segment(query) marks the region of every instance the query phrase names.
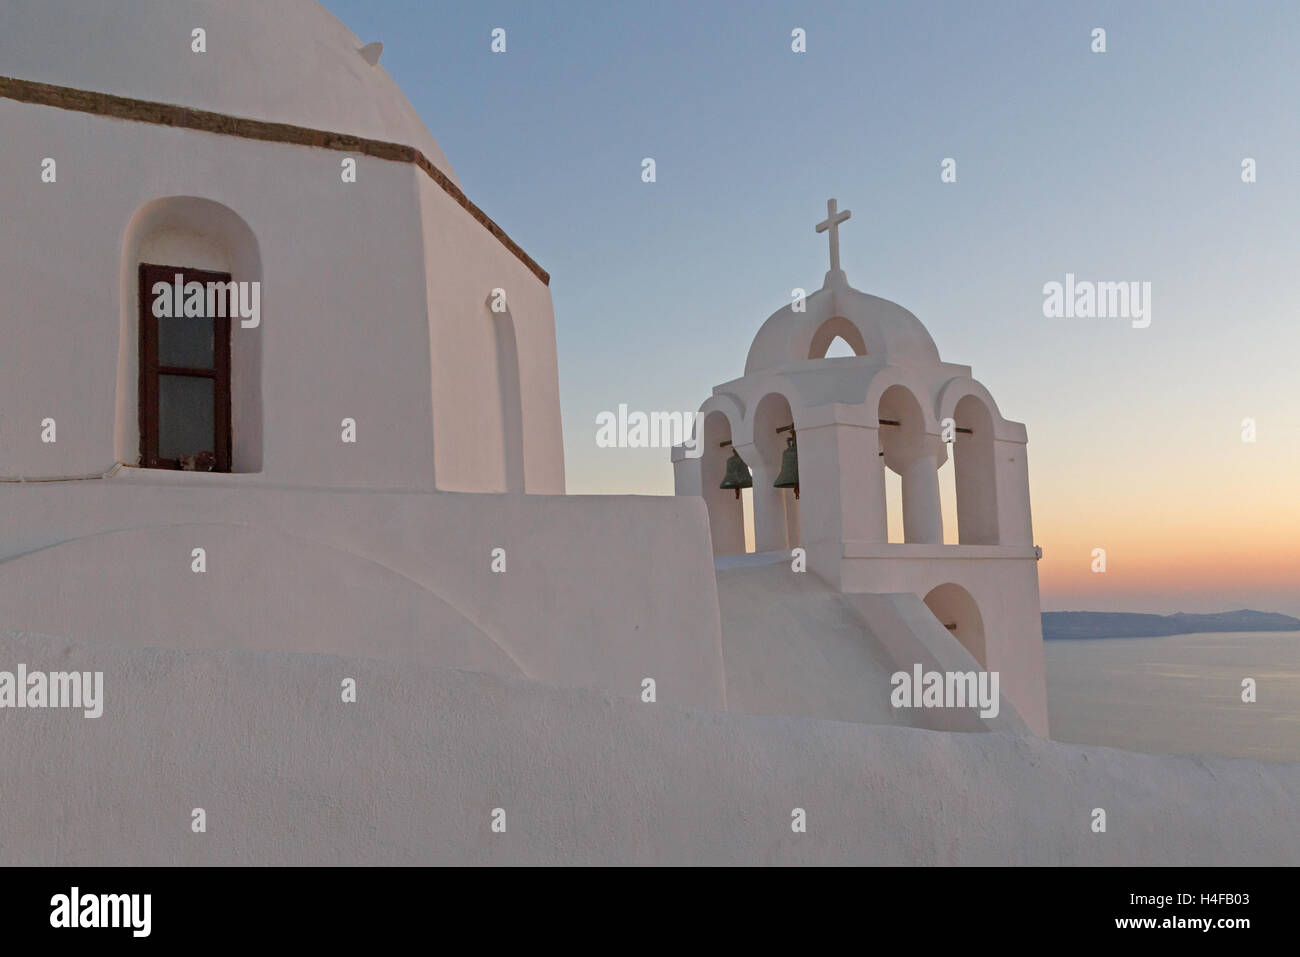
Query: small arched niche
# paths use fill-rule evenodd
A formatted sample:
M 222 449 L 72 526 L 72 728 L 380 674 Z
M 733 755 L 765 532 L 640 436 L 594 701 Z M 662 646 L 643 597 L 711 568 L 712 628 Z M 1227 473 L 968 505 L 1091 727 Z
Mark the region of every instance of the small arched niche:
M 499 406 L 500 410 L 504 476 L 504 491 L 511 493 L 524 493 L 525 489 L 523 415 L 517 338 L 513 316 L 508 310 L 493 315 Z
M 856 325 L 844 317 L 832 317 L 824 322 L 817 330 L 811 338 L 808 359 L 820 359 L 826 357 L 832 350 L 832 344 L 836 344 L 836 355 L 841 354 L 840 350 L 845 347 L 851 350 L 853 355 L 862 356 L 867 354 L 864 337 Z M 841 340 L 843 345 L 838 344 L 835 340 Z
M 983 623 L 977 604 L 969 592 L 961 586 L 954 583 L 946 583 L 933 588 L 924 598 L 924 602 L 939 621 L 978 662 L 983 667 L 987 667 Z
M 234 283 L 262 283 L 262 266 L 258 241 L 248 224 L 229 207 L 201 197 L 168 197 L 150 201 L 135 212 L 126 228 L 121 251 L 119 348 L 115 410 L 115 448 L 118 461 L 130 465 L 140 464 L 141 450 L 141 265 L 163 266 L 229 275 Z M 244 327 L 238 315 L 230 319 L 229 346 L 229 424 L 230 472 L 260 472 L 263 460 L 262 389 L 262 328 Z

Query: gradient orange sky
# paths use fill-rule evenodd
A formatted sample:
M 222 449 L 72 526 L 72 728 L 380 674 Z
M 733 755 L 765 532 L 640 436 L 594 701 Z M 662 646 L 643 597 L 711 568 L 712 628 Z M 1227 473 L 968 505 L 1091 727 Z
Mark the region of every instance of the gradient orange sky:
M 1038 568 L 1043 610 L 1175 611 L 1209 612 L 1248 608 L 1300 615 L 1300 447 L 1294 422 L 1276 397 L 1300 392 L 1294 385 L 1262 402 L 1273 383 L 1260 371 L 1250 385 L 1234 385 L 1244 399 L 1225 410 L 1224 391 L 1206 388 L 1198 395 L 1178 395 L 1162 386 L 1159 372 L 1122 379 L 1114 368 L 1105 389 L 1089 392 L 1089 369 L 1058 369 L 1057 401 L 1033 410 L 1002 402 L 1004 414 L 1028 421 L 1030 473 L 1035 540 L 1045 551 Z M 570 435 L 570 491 L 671 494 L 671 471 L 666 450 L 594 449 L 588 435 Z M 940 472 L 946 542 L 955 542 L 956 519 L 950 460 Z M 887 472 L 891 540 L 901 539 L 900 491 L 897 476 Z M 1018 390 L 1001 375 L 983 380 L 998 394 Z M 1092 571 L 1094 548 L 1106 549 L 1106 572 Z M 1256 418 L 1255 442 L 1243 441 L 1242 419 Z M 1058 401 L 1075 387 L 1086 401 Z M 1147 401 L 1117 402 L 1115 396 L 1147 396 Z M 1244 376 L 1220 374 L 1224 382 L 1241 383 Z
M 1031 430 L 1029 449 L 1035 540 L 1044 550 L 1039 573 L 1043 610 L 1139 611 L 1156 613 L 1225 611 L 1245 607 L 1300 616 L 1300 505 L 1296 502 L 1300 457 L 1294 443 L 1258 439 L 1254 445 L 1227 440 L 1218 459 L 1187 454 L 1172 460 L 1153 451 L 1140 435 L 1112 436 L 1111 446 L 1086 448 L 1046 436 L 1038 443 Z M 643 478 L 656 477 L 655 482 L 627 483 L 623 491 L 671 494 L 671 472 L 659 450 L 616 450 L 622 457 L 642 460 Z M 956 519 L 948 464 L 940 471 L 946 541 L 955 542 Z M 891 540 L 901 538 L 901 511 L 898 478 L 888 472 Z M 1106 549 L 1106 573 L 1092 572 L 1094 548 Z
M 1202 423 L 1167 423 L 1162 441 L 1135 427 L 1096 437 L 1073 463 L 1067 446 L 1050 433 L 1030 445 L 1031 484 L 1034 496 L 1035 539 L 1045 548 L 1039 571 L 1044 610 L 1067 609 L 1201 612 L 1249 607 L 1300 615 L 1300 453 L 1294 424 L 1277 409 L 1259 419 L 1256 443 L 1241 442 L 1240 424 L 1225 417 Z M 1107 549 L 1107 572 L 1091 572 L 1091 551 L 1098 546 Z

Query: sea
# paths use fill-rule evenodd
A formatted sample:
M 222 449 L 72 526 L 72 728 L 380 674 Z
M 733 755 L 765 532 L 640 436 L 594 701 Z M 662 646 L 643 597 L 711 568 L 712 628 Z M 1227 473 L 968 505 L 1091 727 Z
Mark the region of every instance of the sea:
M 1207 633 L 1156 637 L 1045 641 L 1050 736 L 1058 741 L 1105 746 L 1140 752 L 1249 758 L 1270 762 L 1300 762 L 1300 631 L 1283 632 Z M 1252 703 L 1243 702 L 1243 679 L 1254 678 L 1257 699 Z

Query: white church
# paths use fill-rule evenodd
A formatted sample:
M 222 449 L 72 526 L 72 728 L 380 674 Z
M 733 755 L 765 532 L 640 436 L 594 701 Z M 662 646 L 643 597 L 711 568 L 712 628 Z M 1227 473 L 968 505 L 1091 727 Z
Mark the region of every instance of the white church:
M 838 231 L 847 213 L 830 204 L 831 267 L 820 289 L 780 309 L 759 326 L 741 377 L 719 384 L 701 407 L 701 458 L 674 449 L 676 496 L 566 496 L 553 311 L 546 272 L 464 193 L 449 161 L 368 45 L 313 0 L 0 0 L 0 656 L 0 667 L 96 669 L 105 676 L 102 718 L 0 709 L 0 768 L 21 767 L 0 808 L 0 863 L 806 862 L 979 862 L 1002 855 L 996 824 L 1026 825 L 988 769 L 1017 766 L 1025 796 L 1049 805 L 1078 760 L 1049 741 L 1024 425 L 1007 420 L 968 367 L 944 362 L 922 323 L 903 307 L 852 288 L 838 261 Z M 1001 699 L 995 718 L 967 708 L 897 708 L 891 702 L 891 675 L 922 671 L 998 673 Z M 973 835 L 941 802 L 970 788 L 986 797 L 989 832 Z M 1051 854 L 1124 861 L 1124 848 L 1096 849 L 1041 822 Z M 937 472 L 953 457 L 959 542 L 945 545 Z M 887 540 L 886 470 L 901 476 L 904 541 Z M 791 807 L 812 805 L 822 830 L 789 847 Z M 225 315 L 190 305 L 190 289 L 236 293 Z M 754 548 L 747 555 L 739 486 L 752 489 Z M 716 815 L 706 834 L 681 806 Z M 189 815 L 202 806 L 210 831 L 194 834 Z M 825 357 L 837 337 L 856 355 Z

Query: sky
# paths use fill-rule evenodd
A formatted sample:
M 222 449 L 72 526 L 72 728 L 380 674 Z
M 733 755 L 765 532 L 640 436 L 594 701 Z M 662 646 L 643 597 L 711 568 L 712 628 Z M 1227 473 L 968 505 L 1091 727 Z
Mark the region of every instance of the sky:
M 945 360 L 971 366 L 1007 418 L 1025 423 L 1043 608 L 1168 612 L 1254 608 L 1300 615 L 1300 76 L 1300 3 L 1280 2 L 725 2 L 431 2 L 427 0 L 325 0 L 362 41 L 384 41 L 383 63 L 417 108 L 452 164 L 467 194 L 551 273 L 570 494 L 673 493 L 668 450 L 597 448 L 596 415 L 619 408 L 694 412 L 715 385 L 739 376 L 756 329 L 799 288 L 817 289 L 828 266 L 826 238 L 813 232 L 831 196 L 854 214 L 841 230 L 842 265 L 854 287 L 900 303 L 924 321 Z M 1043 286 L 1070 273 L 1082 280 L 1151 282 L 1150 326 L 1141 329 L 1122 319 L 1045 318 Z M 940 182 L 943 159 L 956 160 L 957 182 Z M 506 53 L 490 51 L 495 28 L 506 30 Z M 1092 572 L 1094 548 L 1106 549 L 1106 573 Z M 806 53 L 791 51 L 793 29 L 806 31 Z M 1094 28 L 1106 30 L 1106 53 L 1092 52 Z M 656 182 L 642 182 L 643 158 L 655 159 Z M 1255 160 L 1256 182 L 1242 182 L 1243 159 Z M 1243 420 L 1254 420 L 1255 442 L 1243 441 Z

